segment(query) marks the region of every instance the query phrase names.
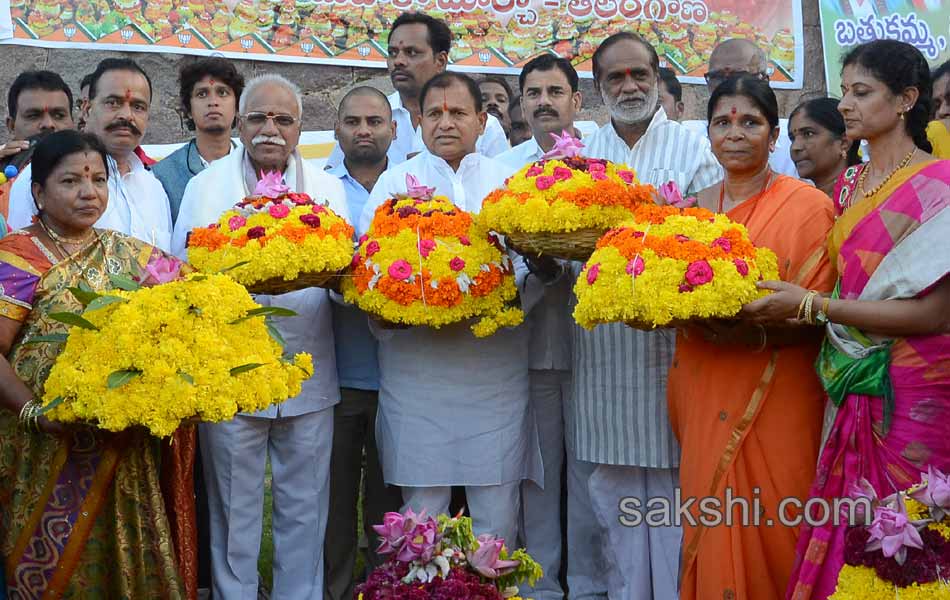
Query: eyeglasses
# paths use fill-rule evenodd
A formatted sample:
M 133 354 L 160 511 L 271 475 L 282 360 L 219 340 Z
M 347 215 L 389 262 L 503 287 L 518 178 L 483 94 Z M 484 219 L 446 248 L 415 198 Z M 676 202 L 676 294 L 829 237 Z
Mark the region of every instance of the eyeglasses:
M 743 70 L 722 69 L 708 72 L 703 76 L 708 84 L 714 81 L 717 82 L 721 82 L 729 78 L 745 76 L 752 76 L 768 82 L 769 77 L 769 72 L 755 72 Z
M 263 126 L 268 120 L 272 120 L 278 128 L 288 128 L 292 127 L 298 122 L 297 118 L 287 114 L 280 114 L 257 112 L 249 112 L 241 117 L 246 123 L 254 127 Z

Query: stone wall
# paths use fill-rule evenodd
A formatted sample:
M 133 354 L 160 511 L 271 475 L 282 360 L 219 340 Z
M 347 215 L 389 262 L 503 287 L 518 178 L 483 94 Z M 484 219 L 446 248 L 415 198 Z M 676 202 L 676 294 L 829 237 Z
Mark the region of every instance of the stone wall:
M 336 107 L 343 94 L 356 84 L 374 85 L 388 94 L 393 90 L 384 70 L 360 68 L 250 61 L 235 61 L 246 77 L 266 71 L 281 73 L 298 84 L 304 92 L 304 130 L 324 130 L 332 127 Z M 6 90 L 19 71 L 30 69 L 49 69 L 59 72 L 77 94 L 80 78 L 93 70 L 98 61 L 108 56 L 117 56 L 123 53 L 85 50 L 50 49 L 0 44 L 0 87 L 3 91 L 0 101 L 0 113 L 6 115 Z M 125 53 L 139 62 L 152 78 L 155 90 L 150 123 L 144 143 L 170 143 L 190 137 L 178 114 L 177 72 L 180 62 L 195 58 L 173 54 Z M 815 97 L 825 93 L 818 5 L 819 0 L 802 0 L 805 46 L 805 74 L 803 90 L 778 90 L 781 113 L 786 116 L 802 97 Z M 606 113 L 589 79 L 582 79 L 583 106 L 580 119 L 606 122 Z M 702 118 L 705 111 L 706 87 L 689 85 L 684 87 L 684 99 L 687 105 L 688 118 Z M 513 87 L 517 87 L 516 78 L 510 77 Z M 5 141 L 7 133 L 4 129 L 0 139 Z

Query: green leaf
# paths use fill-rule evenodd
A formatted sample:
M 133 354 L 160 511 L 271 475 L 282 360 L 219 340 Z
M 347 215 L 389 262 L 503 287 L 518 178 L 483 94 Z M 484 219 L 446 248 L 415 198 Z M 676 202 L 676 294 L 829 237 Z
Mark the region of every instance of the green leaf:
M 202 316 L 203 312 L 201 308 L 196 306 L 190 306 L 187 311 L 197 316 Z
M 24 344 L 41 343 L 63 343 L 68 339 L 68 334 L 64 333 L 57 334 L 53 334 L 36 336 L 23 342 Z
M 50 313 L 49 317 L 54 320 L 72 326 L 78 327 L 95 331 L 99 331 L 99 328 L 78 314 L 66 312 L 58 312 L 56 313 Z
M 230 266 L 222 269 L 216 272 L 216 274 L 225 274 L 233 270 L 245 265 L 250 264 L 251 261 L 241 261 Z
M 108 376 L 107 383 L 108 389 L 115 389 L 128 383 L 135 378 L 142 375 L 142 371 L 137 369 L 129 369 L 125 370 L 118 370 L 113 372 Z
M 107 295 L 103 295 L 90 302 L 86 308 L 86 312 L 98 310 L 113 303 L 122 302 L 127 302 L 127 299 L 117 296 Z
M 202 274 L 197 274 L 199 275 L 194 275 L 191 277 L 191 281 L 198 281 L 198 282 L 207 280 L 207 276 Z
M 43 406 L 37 413 L 39 415 L 44 415 L 52 410 L 61 404 L 65 401 L 64 397 L 58 396 L 48 404 Z
M 286 345 L 286 343 L 283 337 L 274 325 L 270 320 L 265 318 L 265 324 L 270 335 L 282 348 Z
M 84 282 L 80 282 L 80 287 L 71 287 L 67 288 L 73 295 L 84 307 L 100 296 L 101 295 L 89 289 L 83 289 L 89 287 Z
M 178 374 L 181 379 L 188 383 L 192 385 L 194 385 L 194 381 L 193 377 L 189 374 L 184 372 L 179 372 Z
M 257 316 L 284 317 L 290 317 L 297 316 L 296 312 L 292 310 L 280 307 L 272 306 L 263 306 L 249 311 L 243 316 L 231 322 L 230 324 L 236 324 Z
M 249 363 L 230 369 L 230 375 L 233 376 L 256 369 L 260 367 L 265 366 L 263 363 Z
M 109 278 L 113 285 L 118 288 L 127 291 L 136 291 L 141 289 L 141 285 L 128 277 L 117 275 L 110 275 Z

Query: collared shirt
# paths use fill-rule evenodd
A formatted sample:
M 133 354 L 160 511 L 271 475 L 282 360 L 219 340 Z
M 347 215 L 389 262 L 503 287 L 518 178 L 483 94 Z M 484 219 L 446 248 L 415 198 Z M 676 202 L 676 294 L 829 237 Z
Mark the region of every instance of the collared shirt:
M 97 228 L 110 229 L 132 236 L 155 246 L 167 252 L 171 249 L 172 222 L 168 197 L 158 179 L 146 168 L 138 157 L 132 154 L 129 161 L 131 169 L 127 174 L 120 174 L 117 163 L 110 155 L 107 159 L 109 200 L 106 209 L 95 225 Z M 10 224 L 15 229 L 29 226 L 37 211 L 31 191 L 31 166 L 28 165 L 14 183 L 11 189 L 10 208 Z
M 387 96 L 392 110 L 393 120 L 396 124 L 396 136 L 393 140 L 387 153 L 390 166 L 398 165 L 406 161 L 409 155 L 423 152 L 425 147 L 422 137 L 421 127 L 417 128 L 413 126 L 411 114 L 403 105 L 398 91 Z M 483 134 L 479 136 L 476 145 L 476 152 L 487 157 L 494 157 L 508 150 L 510 146 L 501 123 L 494 116 L 489 114 Z M 336 144 L 327 160 L 327 165 L 331 167 L 339 165 L 343 162 L 343 154 L 338 144 Z
M 791 143 L 788 133 L 788 119 L 779 119 L 779 136 L 776 142 L 775 150 L 770 154 L 769 163 L 772 169 L 777 173 L 784 174 L 797 179 L 799 178 L 796 167 L 791 157 Z M 688 120 L 681 123 L 693 132 L 703 137 L 708 139 L 708 122 L 704 120 Z
M 379 390 L 378 343 L 370 331 L 366 313 L 355 307 L 334 302 L 332 306 L 337 369 L 340 387 L 368 390 Z M 369 197 L 369 191 L 349 173 L 344 163 L 326 170 L 328 174 L 337 178 L 342 182 L 350 215 L 360 216 Z
M 638 331 L 619 323 L 598 326 L 590 332 L 574 324 L 573 347 L 573 403 L 576 427 L 574 432 L 578 459 L 596 463 L 671 469 L 679 464 L 679 449 L 669 422 L 666 394 L 667 374 L 672 361 L 675 335 L 674 330 Z M 685 194 L 693 194 L 721 180 L 719 167 L 706 139 L 667 119 L 661 108 L 653 118 L 642 138 L 630 149 L 609 122 L 586 141 L 586 155 L 626 164 L 634 169 L 640 181 L 658 186 L 673 179 Z

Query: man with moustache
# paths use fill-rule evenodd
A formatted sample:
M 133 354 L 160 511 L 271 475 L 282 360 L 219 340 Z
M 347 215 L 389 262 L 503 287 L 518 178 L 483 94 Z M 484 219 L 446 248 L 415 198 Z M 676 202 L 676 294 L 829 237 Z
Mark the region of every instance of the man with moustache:
M 437 75 L 445 71 L 451 46 L 452 34 L 447 24 L 443 21 L 421 12 L 403 12 L 393 23 L 389 32 L 387 65 L 392 84 L 396 91 L 388 97 L 396 127 L 396 136 L 387 154 L 391 165 L 399 164 L 424 150 L 425 146 L 419 125 L 421 118 L 420 93 L 427 82 Z M 489 157 L 496 156 L 510 148 L 502 125 L 495 116 L 489 115 L 484 130 L 478 139 L 476 146 L 478 152 Z M 334 148 L 326 163 L 330 166 L 338 165 L 344 158 L 338 143 Z
M 161 182 L 169 198 L 173 222 L 176 220 L 185 188 L 190 179 L 206 168 L 212 162 L 230 153 L 234 145 L 230 134 L 236 123 L 237 105 L 244 86 L 244 78 L 237 70 L 232 62 L 222 57 L 208 57 L 184 64 L 179 73 L 179 101 L 184 114 L 187 127 L 197 133 L 193 139 L 155 165 L 153 172 Z
M 325 547 L 326 600 L 350 600 L 353 596 L 353 574 L 358 548 L 357 523 L 357 506 L 362 490 L 364 530 L 370 533 L 372 525 L 381 523 L 386 512 L 399 510 L 402 503 L 399 488 L 385 485 L 376 444 L 375 427 L 378 404 L 379 372 L 376 341 L 369 328 L 366 314 L 355 307 L 334 302 L 332 308 L 337 370 L 342 401 L 334 407 L 333 447 L 330 470 L 330 505 Z M 334 132 L 344 156 L 343 163 L 326 171 L 343 184 L 350 216 L 360 215 L 377 181 L 388 165 L 387 152 L 395 133 L 391 109 L 386 96 L 374 88 L 361 85 L 347 93 L 340 103 Z M 372 543 L 365 554 L 369 570 L 379 566 L 383 561 Z
M 275 296 L 256 296 L 257 303 L 291 309 L 298 315 L 275 322 L 289 354 L 310 353 L 317 368 L 298 396 L 254 414 L 241 413 L 229 422 L 199 425 L 200 444 L 209 499 L 211 531 L 212 594 L 214 598 L 257 600 L 259 580 L 257 566 L 262 528 L 263 486 L 268 455 L 272 466 L 274 559 L 272 597 L 311 600 L 323 600 L 323 550 L 329 495 L 329 471 L 333 431 L 333 406 L 339 402 L 330 301 L 326 289 L 310 288 Z M 302 103 L 299 89 L 284 77 L 266 73 L 249 80 L 239 102 L 239 132 L 243 147 L 212 163 L 187 184 L 173 238 L 174 254 L 187 259 L 186 240 L 191 229 L 217 221 L 232 205 L 253 194 L 263 174 L 278 172 L 289 191 L 309 194 L 314 200 L 326 202 L 333 211 L 349 221 L 342 183 L 305 162 L 297 149 L 301 129 Z
M 483 103 L 488 114 L 496 117 L 501 124 L 507 137 L 510 130 L 510 123 L 508 120 L 508 111 L 512 98 L 511 88 L 503 78 L 494 76 L 485 76 L 479 82 L 479 87 L 481 94 Z
M 89 88 L 89 100 L 84 108 L 85 131 L 97 135 L 103 142 L 108 152 L 109 186 L 109 203 L 95 227 L 122 232 L 168 251 L 170 247 L 172 225 L 168 198 L 161 184 L 135 153 L 147 129 L 152 95 L 151 81 L 141 67 L 131 59 L 109 58 L 100 62 L 92 75 Z M 29 225 L 36 210 L 30 187 L 30 177 L 25 173 L 20 175 L 11 190 L 11 226 L 18 228 Z
M 606 556 L 607 582 L 610 600 L 670 600 L 676 598 L 681 531 L 678 527 L 624 526 L 618 518 L 618 499 L 638 498 L 644 506 L 649 498 L 673 499 L 678 482 L 679 449 L 669 422 L 666 395 L 667 374 L 672 360 L 675 334 L 672 330 L 639 331 L 618 323 L 598 326 L 590 332 L 574 325 L 573 364 L 574 377 L 572 395 L 574 412 L 577 459 L 586 462 L 589 474 L 589 501 L 599 523 L 602 543 Z M 586 140 L 586 155 L 629 165 L 640 180 L 658 187 L 673 180 L 686 197 L 720 180 L 720 168 L 706 140 L 668 118 L 658 104 L 659 60 L 654 48 L 636 34 L 625 32 L 608 37 L 594 53 L 592 67 L 595 86 L 609 112 L 611 121 Z

